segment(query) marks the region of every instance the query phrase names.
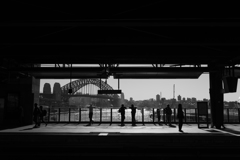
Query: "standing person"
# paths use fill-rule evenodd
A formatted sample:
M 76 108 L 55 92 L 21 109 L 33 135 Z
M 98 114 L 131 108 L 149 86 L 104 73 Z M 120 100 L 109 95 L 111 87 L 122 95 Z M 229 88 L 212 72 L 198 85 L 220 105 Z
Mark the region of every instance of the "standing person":
M 132 126 L 136 126 L 136 121 L 135 117 L 136 111 L 136 106 L 135 108 L 133 104 L 132 103 L 131 107 L 129 107 L 131 110 L 132 122 Z
M 184 113 L 182 109 L 182 104 L 179 104 L 178 107 L 177 114 L 178 122 L 179 132 L 183 132 L 182 129 L 183 121 L 184 117 Z
M 125 111 L 126 107 L 122 104 L 119 110 L 119 111 L 121 115 L 121 126 L 124 126 L 125 115 Z
M 167 104 L 166 111 L 166 116 L 168 125 L 171 126 L 171 119 L 172 111 L 169 104 L 168 106 Z
M 39 124 L 40 119 L 39 121 L 40 113 L 40 108 L 39 110 L 38 105 L 36 102 L 34 105 L 33 118 L 33 120 L 35 124 L 34 128 L 36 128 L 40 127 Z
M 157 112 L 158 124 L 160 124 L 160 119 L 161 117 L 160 112 L 160 108 L 157 108 Z
M 93 108 L 96 108 L 91 105 L 93 104 L 90 104 L 89 108 L 88 106 L 89 110 L 89 121 L 90 119 L 89 125 L 92 125 L 93 121 L 92 116 L 93 118 Z

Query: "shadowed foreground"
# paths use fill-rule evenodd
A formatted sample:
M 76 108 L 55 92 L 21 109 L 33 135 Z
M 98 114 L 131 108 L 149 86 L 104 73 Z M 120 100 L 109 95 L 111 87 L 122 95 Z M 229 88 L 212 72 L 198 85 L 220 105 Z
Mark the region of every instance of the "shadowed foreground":
M 184 127 L 190 132 L 182 133 L 176 132 L 177 128 L 168 128 L 164 126 L 147 126 L 149 130 L 159 130 L 159 133 L 149 132 L 139 133 L 142 126 L 135 128 L 128 125 L 124 128 L 117 126 L 111 126 L 116 128 L 112 131 L 106 130 L 112 127 L 102 126 L 90 126 L 90 129 L 86 126 L 80 126 L 81 130 L 80 132 L 76 132 L 71 129 L 70 131 L 71 126 L 65 125 L 54 125 L 48 124 L 51 126 L 43 126 L 35 130 L 27 126 L 16 129 L 2 130 L 0 133 L 1 139 L 0 148 L 1 156 L 3 156 L 7 159 L 18 159 L 22 157 L 26 159 L 53 159 L 88 158 L 114 158 L 144 158 L 151 157 L 159 159 L 173 158 L 175 159 L 181 157 L 194 159 L 199 158 L 240 158 L 240 140 L 238 136 L 239 132 L 237 131 L 233 132 L 233 130 L 229 128 L 222 132 L 214 129 L 208 129 L 201 133 L 191 132 L 190 128 L 197 131 L 196 126 Z M 62 130 L 63 128 L 67 130 L 64 133 Z M 60 132 L 56 132 L 58 126 Z M 55 126 L 55 132 L 52 130 Z M 87 128 L 83 131 L 83 127 Z M 161 128 L 165 132 L 161 132 Z M 137 130 L 138 132 L 132 133 Z M 161 127 L 159 129 L 155 127 Z M 75 130 L 77 129 L 75 125 Z

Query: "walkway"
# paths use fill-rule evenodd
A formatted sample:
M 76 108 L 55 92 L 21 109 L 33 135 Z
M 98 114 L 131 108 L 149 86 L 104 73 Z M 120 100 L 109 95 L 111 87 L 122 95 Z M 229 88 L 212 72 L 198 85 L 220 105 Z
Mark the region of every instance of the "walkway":
M 165 125 L 160 126 L 152 124 L 138 125 L 134 127 L 129 124 L 123 127 L 122 127 L 117 124 L 108 125 L 110 124 L 94 124 L 91 126 L 87 126 L 87 124 L 49 124 L 45 127 L 44 123 L 40 128 L 35 128 L 31 125 L 9 129 L 4 129 L 0 131 L 0 154 L 3 157 L 7 157 L 10 159 L 17 159 L 21 157 L 37 160 L 38 159 L 65 159 L 92 158 L 96 159 L 103 158 L 108 158 L 115 159 L 119 157 L 124 158 L 141 158 L 145 157 L 161 159 L 175 159 L 180 157 L 185 158 L 198 159 L 229 158 L 240 158 L 240 125 L 231 124 L 225 125 L 226 129 L 217 130 L 219 129 L 207 128 L 199 129 L 196 124 L 184 124 L 183 129 L 185 133 L 179 133 L 177 127 L 169 127 Z
M 69 123 L 51 124 L 51 123 L 46 126 L 43 123 L 40 128 L 33 128 L 34 125 L 31 125 L 20 127 L 9 129 L 0 130 L 0 135 L 4 133 L 43 133 L 43 134 L 47 133 L 51 134 L 55 133 L 60 134 L 60 133 L 69 134 L 82 134 L 86 135 L 95 133 L 99 133 L 99 135 L 126 135 L 126 134 L 134 136 L 135 134 L 148 135 L 152 135 L 154 134 L 159 136 L 162 135 L 196 135 L 201 136 L 205 135 L 210 136 L 220 135 L 225 136 L 240 136 L 240 125 L 234 124 L 229 124 L 225 125 L 226 129 L 221 129 L 221 130 L 213 128 L 198 128 L 198 124 L 184 124 L 183 129 L 184 133 L 178 132 L 178 127 L 174 124 L 172 128 L 166 125 L 150 124 L 144 124 L 146 125 L 139 124 L 136 126 L 131 126 L 131 124 L 127 124 L 124 126 L 119 126 L 119 124 L 100 124 L 96 123 L 89 127 L 86 122 L 86 124 L 73 124 Z

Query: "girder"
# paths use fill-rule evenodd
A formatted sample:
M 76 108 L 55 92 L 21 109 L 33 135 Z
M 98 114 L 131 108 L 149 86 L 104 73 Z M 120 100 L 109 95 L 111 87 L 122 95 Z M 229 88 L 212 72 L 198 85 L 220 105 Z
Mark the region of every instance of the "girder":
M 110 85 L 99 79 L 79 79 L 74 81 L 73 81 L 61 87 L 61 89 L 63 94 L 67 94 L 69 89 L 71 88 L 73 92 L 72 94 L 75 94 L 78 90 L 87 85 L 92 84 L 104 90 L 113 90 L 113 89 Z

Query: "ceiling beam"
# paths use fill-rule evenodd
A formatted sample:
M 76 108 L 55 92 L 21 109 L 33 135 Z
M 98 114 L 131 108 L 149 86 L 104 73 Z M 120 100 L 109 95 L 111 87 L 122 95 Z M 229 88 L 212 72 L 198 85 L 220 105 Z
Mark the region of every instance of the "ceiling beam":
M 114 68 L 110 68 L 110 72 L 115 73 L 136 73 L 155 72 L 213 72 L 216 70 L 213 70 L 207 67 L 112 67 Z M 28 67 L 30 68 L 12 68 L 8 70 L 12 72 L 17 71 L 19 71 L 33 73 L 33 72 L 37 73 L 38 72 L 53 73 L 51 72 L 60 73 L 71 73 L 69 72 L 75 73 L 73 72 L 80 73 L 91 73 L 89 72 L 97 73 L 101 73 L 105 71 L 105 68 L 99 67 L 74 67 L 70 68 L 48 67 L 40 67 L 32 68 Z
M 39 20 L 32 21 L 26 22 L 28 21 L 22 22 L 4 22 L 0 23 L 0 27 L 73 27 L 71 26 L 78 27 L 238 27 L 240 26 L 240 22 L 237 18 L 236 20 L 232 19 L 231 20 L 227 19 L 177 19 L 179 20 L 173 19 L 165 19 L 163 18 L 162 20 L 140 19 L 109 19 L 87 20 L 56 20 L 58 21 L 51 20 L 46 21 L 48 20 L 37 21 Z

